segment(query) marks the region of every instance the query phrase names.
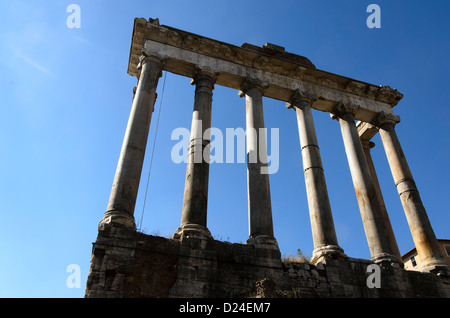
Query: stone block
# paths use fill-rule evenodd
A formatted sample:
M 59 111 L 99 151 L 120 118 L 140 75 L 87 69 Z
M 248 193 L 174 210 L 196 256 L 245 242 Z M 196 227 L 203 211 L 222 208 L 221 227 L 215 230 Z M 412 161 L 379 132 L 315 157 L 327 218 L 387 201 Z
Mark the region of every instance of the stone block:
M 142 234 L 135 235 L 134 242 L 127 236 L 120 239 L 110 236 L 114 231 L 109 231 L 108 237 L 102 236 L 94 245 L 86 291 L 86 297 L 265 297 L 294 297 L 298 298 L 317 297 L 443 297 L 450 298 L 450 282 L 448 277 L 427 273 L 413 272 L 391 267 L 383 267 L 381 273 L 381 288 L 367 288 L 366 281 L 368 275 L 367 266 L 373 263 L 368 260 L 354 259 L 326 259 L 314 265 L 307 263 L 282 263 L 280 253 L 269 249 L 261 249 L 242 244 L 234 244 L 210 240 L 201 240 L 187 239 L 180 241 Z

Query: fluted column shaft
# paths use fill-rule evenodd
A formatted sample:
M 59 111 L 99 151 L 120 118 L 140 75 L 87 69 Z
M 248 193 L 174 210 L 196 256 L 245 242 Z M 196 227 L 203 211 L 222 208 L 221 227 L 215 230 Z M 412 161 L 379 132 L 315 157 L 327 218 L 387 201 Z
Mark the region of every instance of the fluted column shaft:
M 132 105 L 131 111 L 128 122 L 116 171 L 108 205 L 103 219 L 100 224 L 119 224 L 134 228 L 134 212 L 144 158 L 152 114 L 156 97 L 156 92 L 157 86 L 162 70 L 162 62 L 157 58 L 149 56 L 141 56 L 139 67 L 140 71 L 139 79 Z
M 401 263 L 392 247 L 394 245 L 390 242 L 388 232 L 385 225 L 377 195 L 356 126 L 352 108 L 341 104 L 335 108 L 333 116 L 338 117 L 339 122 L 353 182 L 361 215 L 369 247 L 373 261 L 378 262 L 385 262 L 398 264 Z
M 345 256 L 342 249 L 339 247 L 334 225 L 322 163 L 311 109 L 311 105 L 315 97 L 302 94 L 297 89 L 287 106 L 289 108 L 294 108 L 297 116 L 298 127 L 305 180 L 312 232 L 314 245 L 313 257 L 313 261 L 319 261 L 324 257 L 328 257 Z
M 385 117 L 381 116 L 377 124 L 390 167 L 406 216 L 417 252 L 420 257 L 423 271 L 431 271 L 443 269 L 448 271 L 449 267 L 445 262 L 434 232 L 416 186 L 401 146 L 394 128 L 395 124 L 399 118 Z
M 207 227 L 207 213 L 209 168 L 210 146 L 211 111 L 212 111 L 212 98 L 214 86 L 214 76 L 199 71 L 193 78 L 191 83 L 196 86 L 195 92 L 194 105 L 191 128 L 191 134 L 188 155 L 188 159 L 181 220 L 181 225 L 175 237 L 185 236 L 206 237 L 212 237 Z
M 249 238 L 248 244 L 279 248 L 274 237 L 272 215 L 272 211 L 269 178 L 267 167 L 268 166 L 266 140 L 264 128 L 264 121 L 262 99 L 264 88 L 261 83 L 249 81 L 245 81 L 242 86 L 239 94 L 246 97 L 246 127 L 247 149 L 247 175 L 248 197 Z

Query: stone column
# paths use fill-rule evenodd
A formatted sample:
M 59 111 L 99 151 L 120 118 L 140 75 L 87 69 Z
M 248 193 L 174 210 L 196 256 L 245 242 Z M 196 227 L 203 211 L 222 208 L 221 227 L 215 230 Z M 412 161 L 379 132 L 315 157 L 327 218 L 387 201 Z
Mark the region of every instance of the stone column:
M 297 117 L 301 149 L 308 202 L 314 245 L 313 258 L 313 262 L 319 262 L 321 259 L 329 257 L 345 257 L 342 248 L 339 247 L 334 225 L 322 163 L 311 110 L 311 106 L 313 102 L 318 97 L 296 90 L 286 107 L 295 109 Z
M 207 228 L 207 210 L 210 144 L 211 113 L 212 103 L 212 92 L 214 88 L 215 74 L 199 71 L 192 78 L 191 84 L 196 85 L 189 149 L 182 213 L 181 224 L 173 238 L 191 237 L 206 238 L 211 238 L 211 234 Z
M 264 84 L 258 81 L 246 79 L 243 83 L 239 95 L 241 97 L 246 96 L 246 127 L 247 149 L 247 174 L 248 196 L 249 237 L 247 244 L 278 249 L 278 245 L 273 233 L 273 226 L 269 179 L 267 153 L 262 100 L 264 89 Z
M 158 82 L 162 72 L 162 61 L 158 58 L 144 54 L 140 59 L 140 63 L 138 66 L 140 73 L 138 83 L 134 97 L 118 163 L 107 209 L 101 222 L 100 226 L 107 224 L 116 225 L 120 225 L 134 229 L 135 225 L 134 218 L 134 212 L 135 206 L 147 142 L 152 113 L 154 109 L 154 104 L 156 100 L 156 90 Z
M 338 118 L 341 128 L 346 153 L 361 215 L 369 247 L 373 261 L 379 263 L 401 264 L 401 260 L 395 255 L 396 253 L 392 247 L 382 214 L 380 206 L 368 165 L 365 157 L 364 152 L 358 133 L 354 119 L 355 108 L 350 106 L 339 103 L 335 108 L 333 112 L 332 118 Z
M 376 193 L 380 207 L 380 211 L 385 224 L 386 230 L 389 237 L 389 241 L 392 245 L 391 247 L 394 254 L 401 261 L 401 256 L 392 227 L 386 207 L 384 201 L 374 164 L 372 158 L 370 149 L 374 147 L 376 144 L 368 140 L 361 140 L 364 151 L 365 156 Z
M 430 271 L 449 270 L 449 266 L 445 263 L 435 235 L 422 202 L 401 146 L 394 128 L 395 124 L 399 121 L 399 117 L 381 113 L 374 123 L 378 127 L 396 187 L 398 191 L 407 219 L 412 235 L 416 249 L 421 261 L 423 271 Z

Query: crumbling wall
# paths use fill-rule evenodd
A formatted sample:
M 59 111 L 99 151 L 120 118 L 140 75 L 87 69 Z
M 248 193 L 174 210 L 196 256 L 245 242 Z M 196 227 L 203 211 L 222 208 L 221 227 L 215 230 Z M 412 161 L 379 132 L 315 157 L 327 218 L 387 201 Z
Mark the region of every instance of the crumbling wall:
M 180 241 L 154 236 L 146 235 L 125 229 L 104 227 L 99 233 L 99 237 L 94 244 L 90 271 L 87 282 L 86 297 L 179 297 L 206 298 L 265 297 L 269 298 L 352 297 L 450 297 L 450 279 L 446 276 L 404 270 L 389 266 L 381 267 L 380 278 L 380 288 L 368 288 L 367 279 L 371 272 L 366 270 L 372 261 L 350 258 L 342 259 L 329 259 L 316 265 L 305 263 L 282 263 L 279 250 L 256 248 L 251 245 L 226 243 L 214 240 L 186 239 Z

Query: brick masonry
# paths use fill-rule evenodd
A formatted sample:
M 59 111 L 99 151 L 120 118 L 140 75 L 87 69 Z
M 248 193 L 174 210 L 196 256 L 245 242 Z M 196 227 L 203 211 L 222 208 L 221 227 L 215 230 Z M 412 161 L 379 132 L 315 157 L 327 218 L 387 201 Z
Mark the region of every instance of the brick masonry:
M 229 243 L 214 240 L 194 239 L 185 238 L 181 241 L 142 234 L 125 228 L 104 226 L 99 232 L 99 236 L 94 244 L 90 271 L 87 282 L 86 297 L 154 298 L 158 297 L 223 298 L 309 298 L 313 297 L 330 298 L 344 298 L 348 297 L 369 298 L 431 297 L 450 298 L 450 278 L 446 276 L 405 270 L 388 266 L 381 267 L 380 278 L 381 288 L 371 288 L 367 287 L 367 279 L 371 273 L 367 268 L 372 262 L 367 260 L 350 258 L 340 259 L 328 259 L 321 263 L 314 265 L 307 263 L 290 263 L 282 262 L 280 252 L 272 249 L 256 248 L 250 245 Z

